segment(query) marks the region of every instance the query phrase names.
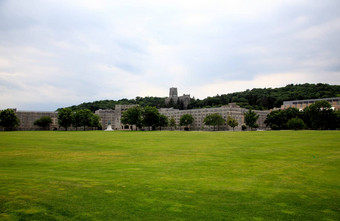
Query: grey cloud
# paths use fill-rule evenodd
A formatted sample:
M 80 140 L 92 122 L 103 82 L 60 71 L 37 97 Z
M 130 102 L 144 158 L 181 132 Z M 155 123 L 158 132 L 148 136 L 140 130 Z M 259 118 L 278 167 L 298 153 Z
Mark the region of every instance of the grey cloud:
M 93 99 L 118 99 L 124 97 L 130 98 L 151 92 L 165 91 L 152 96 L 165 96 L 169 86 L 175 86 L 185 88 L 213 88 L 212 83 L 221 81 L 242 82 L 248 86 L 252 81 L 257 88 L 260 79 L 280 73 L 300 74 L 300 81 L 311 82 L 315 80 L 315 72 L 323 73 L 326 79 L 335 79 L 325 83 L 340 84 L 334 73 L 340 72 L 340 61 L 338 57 L 340 46 L 338 42 L 340 34 L 340 4 L 337 0 L 315 1 L 281 1 L 275 2 L 259 1 L 258 5 L 253 3 L 247 6 L 235 2 L 213 1 L 206 5 L 202 2 L 178 1 L 167 4 L 157 1 L 142 2 L 138 1 L 104 1 L 105 5 L 89 1 L 35 1 L 0 1 L 0 79 L 4 79 L 5 74 L 21 73 L 23 76 L 0 82 L 3 88 L 14 88 L 19 91 L 24 89 L 14 83 L 16 81 L 29 88 L 36 87 L 39 92 L 39 85 L 46 85 L 41 90 L 40 102 L 29 105 L 18 98 L 16 102 L 18 106 L 24 103 L 23 107 L 39 109 L 39 105 L 47 109 L 46 101 L 53 109 L 62 103 L 57 94 L 50 94 L 48 88 L 57 93 L 58 90 L 71 94 L 69 102 L 79 103 Z M 1 105 L 5 106 L 5 100 L 0 100 Z

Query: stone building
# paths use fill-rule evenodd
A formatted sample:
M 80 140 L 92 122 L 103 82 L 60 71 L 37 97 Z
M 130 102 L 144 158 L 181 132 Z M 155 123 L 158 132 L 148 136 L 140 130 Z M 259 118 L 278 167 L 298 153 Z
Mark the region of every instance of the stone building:
M 177 88 L 171 87 L 169 93 L 169 97 L 165 99 L 165 103 L 168 104 L 170 104 L 172 102 L 174 104 L 178 104 L 183 103 L 183 109 L 187 109 L 188 106 L 190 102 L 190 94 L 183 94 L 183 96 L 178 96 Z
M 225 120 L 225 125 L 220 126 L 220 130 L 232 130 L 226 123 L 227 117 L 229 116 L 235 118 L 238 122 L 238 126 L 234 130 L 241 130 L 243 124 L 245 126 L 244 119 L 244 113 L 248 112 L 248 109 L 242 108 L 234 103 L 229 103 L 231 104 L 216 108 L 203 108 L 199 109 L 181 110 L 170 108 L 163 108 L 159 110 L 161 114 L 163 114 L 169 118 L 169 119 L 174 118 L 176 122 L 176 125 L 179 125 L 181 116 L 185 114 L 191 114 L 195 120 L 191 126 L 191 130 L 208 130 L 211 128 L 205 125 L 203 121 L 207 115 L 217 113 L 221 115 Z M 257 123 L 259 125 L 259 129 L 265 129 L 266 127 L 264 123 L 265 120 L 270 111 L 260 111 L 254 110 L 259 116 Z
M 190 109 L 182 110 L 171 108 L 163 108 L 159 109 L 160 114 L 163 114 L 169 118 L 169 121 L 172 117 L 176 120 L 176 125 L 179 125 L 180 117 L 185 114 L 191 114 L 195 120 L 191 126 L 191 130 L 208 130 L 211 128 L 203 123 L 205 117 L 209 114 L 218 113 L 226 120 L 229 115 L 238 121 L 239 126 L 235 127 L 235 130 L 240 130 L 244 124 L 244 113 L 248 111 L 248 109 L 242 108 L 231 102 L 229 105 L 213 108 Z M 113 130 L 127 130 L 136 129 L 135 125 L 125 125 L 121 123 L 122 113 L 128 109 L 138 105 L 116 105 L 114 110 L 110 109 L 101 110 L 101 108 L 94 113 L 100 117 L 102 128 L 104 131 L 110 122 Z M 50 130 L 63 130 L 63 128 L 59 128 L 58 121 L 58 112 L 47 112 L 19 111 L 15 110 L 16 114 L 20 121 L 20 124 L 17 128 L 17 130 L 37 130 L 42 129 L 37 126 L 34 126 L 34 121 L 44 116 L 50 116 L 52 120 Z M 170 98 L 174 101 L 183 101 L 186 108 L 190 102 L 190 95 L 177 96 L 177 88 L 170 88 L 169 98 L 166 99 L 166 102 L 170 102 Z M 259 115 L 258 124 L 260 129 L 266 129 L 264 122 L 270 111 L 254 111 Z M 220 130 L 232 130 L 226 123 L 220 127 Z M 333 104 L 335 101 L 338 105 L 340 100 L 333 99 Z M 69 130 L 76 129 L 71 127 Z
M 129 108 L 137 106 L 138 105 L 115 105 L 115 110 L 109 109 L 102 110 L 102 109 L 95 111 L 95 114 L 99 116 L 101 120 L 100 121 L 103 129 L 104 131 L 107 127 L 109 122 L 111 123 L 111 126 L 113 130 L 124 130 L 135 129 L 135 125 L 124 125 L 121 123 L 122 113 Z
M 281 105 L 281 109 L 286 109 L 290 107 L 298 108 L 298 109 L 302 110 L 306 107 L 316 102 L 316 101 L 320 101 L 324 100 L 329 102 L 335 111 L 336 110 L 340 110 L 340 97 L 337 97 L 333 98 L 328 98 L 316 99 L 300 100 L 288 101 L 284 101 L 282 107 Z
M 50 112 L 46 111 L 42 112 L 34 111 L 19 111 L 15 110 L 16 115 L 20 121 L 19 126 L 15 129 L 18 130 L 41 130 L 41 128 L 37 126 L 34 125 L 34 122 L 44 116 L 48 116 L 51 117 L 52 121 L 52 124 L 51 124 L 49 129 L 51 130 L 55 130 L 59 129 L 58 126 L 58 116 L 57 112 Z

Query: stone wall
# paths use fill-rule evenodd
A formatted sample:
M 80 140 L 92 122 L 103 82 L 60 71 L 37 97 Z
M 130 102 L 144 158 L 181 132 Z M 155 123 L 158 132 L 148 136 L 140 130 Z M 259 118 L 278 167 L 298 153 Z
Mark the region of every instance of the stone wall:
M 19 126 L 15 129 L 18 130 L 41 130 L 41 127 L 36 126 L 35 127 L 34 122 L 44 116 L 48 116 L 51 117 L 52 121 L 52 123 L 50 126 L 49 130 L 54 130 L 58 129 L 58 116 L 57 112 L 46 112 L 48 111 L 43 112 L 23 111 L 16 111 L 16 114 L 18 118 L 20 121 Z

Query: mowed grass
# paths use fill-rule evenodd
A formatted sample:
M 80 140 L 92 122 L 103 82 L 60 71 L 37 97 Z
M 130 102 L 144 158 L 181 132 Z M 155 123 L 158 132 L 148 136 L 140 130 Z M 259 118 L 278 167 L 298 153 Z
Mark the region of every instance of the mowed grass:
M 172 131 L 150 132 L 110 132 L 97 131 L 93 132 L 0 132 L 0 220 L 340 220 L 340 131 L 278 131 L 256 132 L 178 132 Z

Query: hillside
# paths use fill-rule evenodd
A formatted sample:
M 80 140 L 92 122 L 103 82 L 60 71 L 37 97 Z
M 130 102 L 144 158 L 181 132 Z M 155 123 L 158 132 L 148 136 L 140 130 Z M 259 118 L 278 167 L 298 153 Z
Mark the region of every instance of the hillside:
M 258 110 L 262 110 L 271 109 L 275 107 L 280 107 L 284 101 L 292 100 L 313 99 L 331 97 L 336 97 L 340 96 L 340 85 L 320 84 L 299 84 L 295 85 L 291 84 L 280 88 L 256 88 L 249 90 L 227 94 L 223 94 L 205 98 L 203 100 L 192 98 L 188 108 L 191 109 L 195 108 L 214 107 L 225 105 L 232 102 L 236 103 L 242 107 L 246 108 L 250 108 Z M 83 103 L 79 105 L 70 106 L 73 110 L 87 108 L 93 111 L 100 109 L 114 109 L 115 104 L 138 104 L 142 106 L 154 106 L 158 108 L 165 107 L 169 107 L 164 103 L 165 98 L 155 97 L 136 97 L 136 99 L 121 99 L 116 101 L 114 100 L 105 100 Z M 175 108 L 181 106 L 178 104 L 174 104 Z

